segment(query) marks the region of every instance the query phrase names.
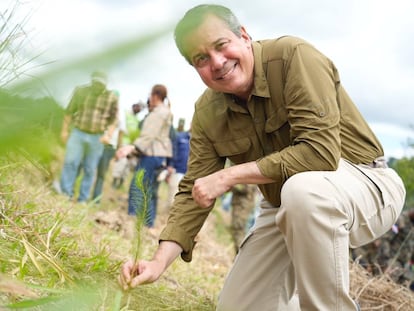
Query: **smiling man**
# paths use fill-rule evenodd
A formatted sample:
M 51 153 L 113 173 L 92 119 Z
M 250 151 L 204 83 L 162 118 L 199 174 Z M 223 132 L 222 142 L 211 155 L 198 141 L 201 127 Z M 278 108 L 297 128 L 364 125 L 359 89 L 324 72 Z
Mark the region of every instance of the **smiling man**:
M 306 41 L 292 36 L 254 42 L 229 9 L 215 5 L 200 5 L 188 11 L 175 29 L 176 44 L 180 52 L 195 69 L 208 88 L 197 102 L 193 119 L 188 170 L 180 185 L 166 227 L 160 237 L 160 244 L 152 260 L 129 261 L 123 265 L 119 282 L 125 288 L 156 281 L 179 254 L 186 262 L 191 260 L 196 236 L 218 197 L 237 184 L 258 184 L 264 198 L 256 223 L 243 242 L 219 298 L 217 309 L 226 311 L 257 310 L 293 310 L 292 298 L 297 288 L 301 310 L 357 310 L 358 306 L 349 294 L 349 263 L 348 248 L 368 243 L 386 232 L 396 220 L 403 206 L 405 195 L 404 185 L 396 173 L 386 166 L 381 145 L 343 88 L 337 70 L 332 62 Z M 227 168 L 223 168 L 227 157 L 237 165 Z

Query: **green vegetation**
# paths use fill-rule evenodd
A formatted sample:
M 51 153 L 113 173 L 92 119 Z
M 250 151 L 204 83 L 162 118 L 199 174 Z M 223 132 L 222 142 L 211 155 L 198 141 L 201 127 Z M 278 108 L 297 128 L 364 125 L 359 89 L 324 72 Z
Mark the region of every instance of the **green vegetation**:
M 223 251 L 223 246 L 215 240 L 207 242 L 208 252 L 202 249 L 190 265 L 178 260 L 157 284 L 143 286 L 125 293 L 120 290 L 117 281 L 121 263 L 130 257 L 150 258 L 158 243 L 157 238 L 149 235 L 135 219 L 127 217 L 125 206 L 118 207 L 113 201 L 103 199 L 99 209 L 94 205 L 76 204 L 51 191 L 51 182 L 61 167 L 63 152 L 59 137 L 63 114 L 61 106 L 50 97 L 34 98 L 22 94 L 44 94 L 48 87 L 43 82 L 73 72 L 85 71 L 89 73 L 96 68 L 109 68 L 118 62 L 143 51 L 150 44 L 171 31 L 170 26 L 148 32 L 145 36 L 132 38 L 109 47 L 101 52 L 66 61 L 58 66 L 44 65 L 34 79 L 23 79 L 35 58 L 23 59 L 24 44 L 27 34 L 23 29 L 27 19 L 17 20 L 19 5 L 17 0 L 15 6 L 0 13 L 0 217 L 0 310 L 212 310 L 219 289 L 232 258 L 231 247 Z M 101 220 L 99 212 L 120 219 L 115 227 Z M 215 236 L 213 224 L 205 238 Z M 166 210 L 159 218 L 165 222 Z
M 58 105 L 53 99 L 48 97 L 36 99 L 14 95 L 9 92 L 0 90 L 0 155 L 10 155 L 10 152 L 17 152 L 30 160 L 35 159 L 44 167 L 50 171 L 49 165 L 55 157 L 56 147 L 59 143 L 59 136 L 63 115 L 63 108 Z
M 76 204 L 52 192 L 50 184 L 61 165 L 63 149 L 59 144 L 59 133 L 64 110 L 50 97 L 36 99 L 21 95 L 36 84 L 32 80 L 16 81 L 26 70 L 31 60 L 22 60 L 17 57 L 24 41 L 25 33 L 22 28 L 25 20 L 12 24 L 17 6 L 1 14 L 0 26 L 0 101 L 0 310 L 149 310 L 213 310 L 217 296 L 233 258 L 233 249 L 227 228 L 228 221 L 218 208 L 214 210 L 201 232 L 192 263 L 187 264 L 178 259 L 157 283 L 143 286 L 123 293 L 116 284 L 120 266 L 129 256 L 150 259 L 158 243 L 157 238 L 149 235 L 138 220 L 128 217 L 124 206 L 118 207 L 116 198 L 103 198 L 101 206 Z M 171 29 L 167 27 L 141 38 L 132 38 L 96 55 L 88 55 L 81 59 L 72 60 L 52 69 L 46 68 L 37 79 L 50 79 L 74 70 L 84 70 L 89 72 L 98 65 L 111 66 L 119 60 L 138 53 Z M 413 159 L 394 160 L 392 165 L 401 175 L 407 187 L 407 204 L 411 206 L 414 202 Z M 361 296 L 372 282 L 363 279 L 360 283 L 352 287 Z M 166 220 L 167 211 L 161 209 L 156 230 L 161 229 Z M 110 217 L 109 223 L 101 220 L 101 213 Z M 12 81 L 16 82 L 12 89 L 4 90 Z M 114 227 L 111 222 L 115 217 L 120 220 Z M 363 275 L 359 271 L 354 275 Z
M 231 259 L 230 249 L 226 254 L 215 254 L 223 251 L 223 246 L 216 241 L 210 241 L 204 247 L 215 248 L 204 258 L 196 256 L 193 264 L 186 264 L 181 261 L 174 263 L 170 271 L 156 284 L 143 286 L 125 293 L 119 289 L 116 281 L 121 263 L 136 252 L 136 233 L 126 236 L 127 229 L 136 227 L 136 221 L 126 216 L 126 211 L 121 211 L 107 201 L 100 211 L 93 205 L 76 204 L 50 191 L 43 181 L 44 170 L 40 170 L 30 162 L 23 158 L 11 160 L 3 156 L 0 160 L 0 238 L 2 247 L 0 249 L 0 308 L 35 310 L 212 310 L 219 289 Z M 149 236 L 141 227 L 139 251 L 142 258 L 150 258 L 157 245 L 157 238 Z M 116 212 L 123 221 L 120 228 L 114 229 L 97 220 L 97 213 Z M 214 264 L 210 256 L 217 257 L 218 261 Z M 215 236 L 215 225 L 209 227 Z
M 137 213 L 136 226 L 135 225 L 136 231 L 136 246 L 134 258 L 135 263 L 141 258 L 143 245 L 142 244 L 142 239 L 144 231 L 149 203 L 151 199 L 150 195 L 151 195 L 149 190 L 145 184 L 144 179 L 145 173 L 145 169 L 139 170 L 135 176 L 135 182 L 137 187 L 142 193 L 143 198 L 141 203 L 142 209 L 141 211 Z
M 405 157 L 400 159 L 390 159 L 390 166 L 395 169 L 395 170 L 403 180 L 407 192 L 406 199 L 405 208 L 414 208 L 414 157 L 409 158 Z

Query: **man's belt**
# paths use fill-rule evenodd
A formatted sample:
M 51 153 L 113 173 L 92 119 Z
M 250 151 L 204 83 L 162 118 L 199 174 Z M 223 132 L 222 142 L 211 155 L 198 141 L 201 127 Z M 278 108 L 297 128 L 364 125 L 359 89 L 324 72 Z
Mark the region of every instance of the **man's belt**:
M 374 161 L 368 164 L 367 165 L 373 168 L 388 168 L 388 166 L 386 160 L 384 156 L 383 156 L 376 158 Z
M 103 134 L 103 131 L 92 131 L 79 128 L 76 128 L 79 130 L 88 134 L 92 134 L 94 135 L 99 134 Z

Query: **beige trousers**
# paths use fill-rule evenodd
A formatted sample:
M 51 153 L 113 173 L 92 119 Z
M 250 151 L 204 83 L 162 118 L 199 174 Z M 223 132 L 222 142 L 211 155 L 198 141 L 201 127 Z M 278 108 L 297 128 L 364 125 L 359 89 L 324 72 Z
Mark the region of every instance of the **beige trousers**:
M 217 309 L 221 311 L 313 310 L 340 311 L 357 310 L 355 303 L 349 293 L 349 247 L 357 247 L 376 239 L 387 231 L 395 222 L 403 207 L 405 196 L 405 189 L 400 177 L 390 168 L 372 168 L 368 166 L 351 164 L 341 159 L 337 171 L 315 171 L 296 174 L 287 180 L 282 189 L 280 208 L 275 208 L 265 201 L 262 202 L 262 208 L 254 226 L 243 241 L 237 257 L 220 294 Z M 296 289 L 299 297 L 300 308 L 295 294 Z

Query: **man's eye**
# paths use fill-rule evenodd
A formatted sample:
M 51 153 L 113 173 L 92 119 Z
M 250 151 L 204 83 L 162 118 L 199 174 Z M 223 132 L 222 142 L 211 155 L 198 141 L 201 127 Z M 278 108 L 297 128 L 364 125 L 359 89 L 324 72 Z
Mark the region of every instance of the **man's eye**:
M 207 55 L 200 55 L 195 58 L 193 62 L 196 67 L 201 67 L 205 66 L 208 62 L 208 58 L 209 59 Z
M 221 41 L 223 42 L 219 42 L 216 46 L 216 50 L 220 50 L 227 46 L 230 41 Z

